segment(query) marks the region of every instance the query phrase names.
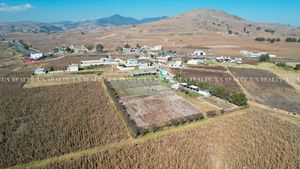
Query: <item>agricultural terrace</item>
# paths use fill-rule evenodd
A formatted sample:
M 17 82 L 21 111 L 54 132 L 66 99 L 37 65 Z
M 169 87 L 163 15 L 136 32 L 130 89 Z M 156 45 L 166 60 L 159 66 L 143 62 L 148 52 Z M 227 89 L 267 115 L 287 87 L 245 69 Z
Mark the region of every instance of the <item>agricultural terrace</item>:
M 23 88 L 21 83 L 0 83 L 0 139 L 0 168 L 6 168 L 14 165 L 31 161 L 43 159 L 85 149 L 91 148 L 116 142 L 127 139 L 124 128 L 117 119 L 115 110 L 113 108 L 99 82 L 91 83 L 80 83 L 47 87 L 29 88 Z
M 196 120 L 204 118 L 203 113 L 205 112 L 194 105 L 190 103 L 180 96 L 176 95 L 173 91 L 171 91 L 162 84 L 156 79 L 137 79 L 131 80 L 119 80 L 105 81 L 111 94 L 115 99 L 122 114 L 128 125 L 131 129 L 133 136 L 141 135 L 146 133 L 150 131 L 154 131 L 166 126 L 177 125 L 185 122 L 190 121 Z
M 240 82 L 243 86 L 252 96 L 257 102 L 273 107 L 285 110 L 291 112 L 295 113 L 300 114 L 300 93 L 291 86 L 283 79 L 279 78 L 278 76 L 271 72 L 267 70 L 254 69 L 240 68 L 229 68 L 233 75 L 238 78 Z

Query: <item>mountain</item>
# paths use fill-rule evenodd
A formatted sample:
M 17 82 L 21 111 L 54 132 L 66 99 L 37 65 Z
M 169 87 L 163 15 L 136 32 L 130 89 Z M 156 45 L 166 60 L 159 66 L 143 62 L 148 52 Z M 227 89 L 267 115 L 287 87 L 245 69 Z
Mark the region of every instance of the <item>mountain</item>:
M 120 26 L 127 25 L 140 24 L 152 22 L 157 21 L 168 18 L 166 17 L 161 17 L 149 18 L 141 19 L 141 20 L 130 17 L 124 17 L 120 15 L 117 14 L 112 16 L 98 19 L 94 20 L 76 21 L 77 22 L 69 21 L 64 21 L 49 23 L 44 23 L 27 21 L 17 22 L 0 23 L 0 32 L 4 33 L 13 32 L 26 32 L 41 33 L 45 33 L 56 32 L 68 29 L 85 28 L 101 26 Z
M 124 17 L 120 15 L 117 14 L 112 16 L 104 18 L 103 18 L 96 20 L 97 24 L 100 25 L 117 25 L 115 26 L 126 25 L 141 24 L 145 23 L 157 21 L 164 19 L 168 18 L 167 17 L 163 17 L 147 18 L 139 20 L 131 17 Z
M 299 35 L 299 29 L 295 27 L 289 25 L 266 23 L 260 23 L 249 21 L 237 16 L 228 13 L 224 11 L 208 9 L 199 9 L 188 12 L 172 17 L 154 22 L 145 24 L 144 31 L 153 32 L 158 32 L 163 31 L 164 33 L 169 32 L 184 32 L 191 33 L 216 32 L 225 34 L 230 33 L 234 35 L 241 35 L 254 36 L 262 34 L 273 35 L 288 36 L 292 36 Z

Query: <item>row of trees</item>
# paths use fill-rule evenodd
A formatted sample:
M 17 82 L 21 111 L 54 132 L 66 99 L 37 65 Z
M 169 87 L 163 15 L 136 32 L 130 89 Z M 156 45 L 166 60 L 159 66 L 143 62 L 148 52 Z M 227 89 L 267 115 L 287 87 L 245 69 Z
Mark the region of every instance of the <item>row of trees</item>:
M 279 38 L 267 38 L 261 37 L 257 37 L 256 36 L 255 41 L 262 42 L 267 41 L 271 43 L 279 42 L 282 40 Z M 300 37 L 297 41 L 297 38 L 287 38 L 286 37 L 285 42 L 300 42 Z

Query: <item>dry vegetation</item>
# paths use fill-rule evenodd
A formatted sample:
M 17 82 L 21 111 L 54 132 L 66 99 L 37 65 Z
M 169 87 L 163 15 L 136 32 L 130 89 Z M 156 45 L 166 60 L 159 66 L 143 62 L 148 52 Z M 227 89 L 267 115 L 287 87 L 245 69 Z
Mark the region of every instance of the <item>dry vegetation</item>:
M 234 81 L 232 76 L 231 75 L 227 73 L 225 69 L 221 67 L 207 67 L 209 68 L 204 67 L 204 68 L 183 69 L 181 69 L 181 73 L 183 77 L 184 78 L 188 78 L 198 82 L 201 82 L 206 83 L 210 85 L 222 87 L 226 89 L 227 91 L 232 92 L 236 92 L 241 90 L 238 84 Z M 180 69 L 170 69 L 173 74 L 175 75 L 180 74 Z
M 0 169 L 18 164 L 40 159 L 56 156 L 71 152 L 94 147 L 122 140 L 126 138 L 123 128 L 116 118 L 114 110 L 99 83 L 80 83 L 69 85 L 35 88 L 28 89 L 22 87 L 22 83 L 0 83 L 0 150 Z
M 289 169 L 295 169 L 300 167 L 300 127 L 270 116 L 262 110 L 255 110 L 243 115 L 239 115 L 228 117 L 200 128 L 195 128 L 188 131 L 179 133 L 138 144 L 108 151 L 89 156 L 82 157 L 77 159 L 49 165 L 45 169 L 82 168 L 131 168 L 198 168 L 236 169 L 241 168 L 253 169 L 264 168 Z
M 273 73 L 267 70 L 254 69 L 234 68 L 230 68 L 230 70 L 234 75 L 235 77 L 239 78 L 239 80 L 243 86 L 252 96 L 255 100 L 261 103 L 277 108 L 285 110 L 296 113 L 300 113 L 300 93 L 291 86 L 285 81 Z

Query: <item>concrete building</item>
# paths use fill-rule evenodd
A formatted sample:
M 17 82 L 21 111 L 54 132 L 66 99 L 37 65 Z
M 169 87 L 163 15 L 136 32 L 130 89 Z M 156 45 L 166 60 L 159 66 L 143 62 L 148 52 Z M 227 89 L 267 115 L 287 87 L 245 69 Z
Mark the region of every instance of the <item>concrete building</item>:
M 79 71 L 79 67 L 78 64 L 70 64 L 67 69 L 68 72 L 78 72 Z
M 44 68 L 39 68 L 35 70 L 34 73 L 36 75 L 40 75 L 48 73 L 46 72 L 48 71 Z
M 32 53 L 31 55 L 30 53 L 30 58 L 34 60 L 38 60 L 43 58 L 44 56 L 44 54 L 42 53 Z
M 183 66 L 182 63 L 182 61 L 174 61 L 176 62 L 172 62 L 168 63 L 168 66 L 174 68 L 179 68 Z
M 187 64 L 192 65 L 196 65 L 205 63 L 204 62 L 204 60 L 202 59 L 191 59 L 193 60 L 189 60 L 188 59 Z
M 109 65 L 116 64 L 118 63 L 111 58 L 101 58 L 100 60 L 96 60 L 82 61 L 80 63 L 80 67 L 96 66 L 105 65 Z
M 200 50 L 196 50 L 195 52 L 194 50 L 194 55 L 197 56 L 206 56 L 207 55 L 204 51 Z

